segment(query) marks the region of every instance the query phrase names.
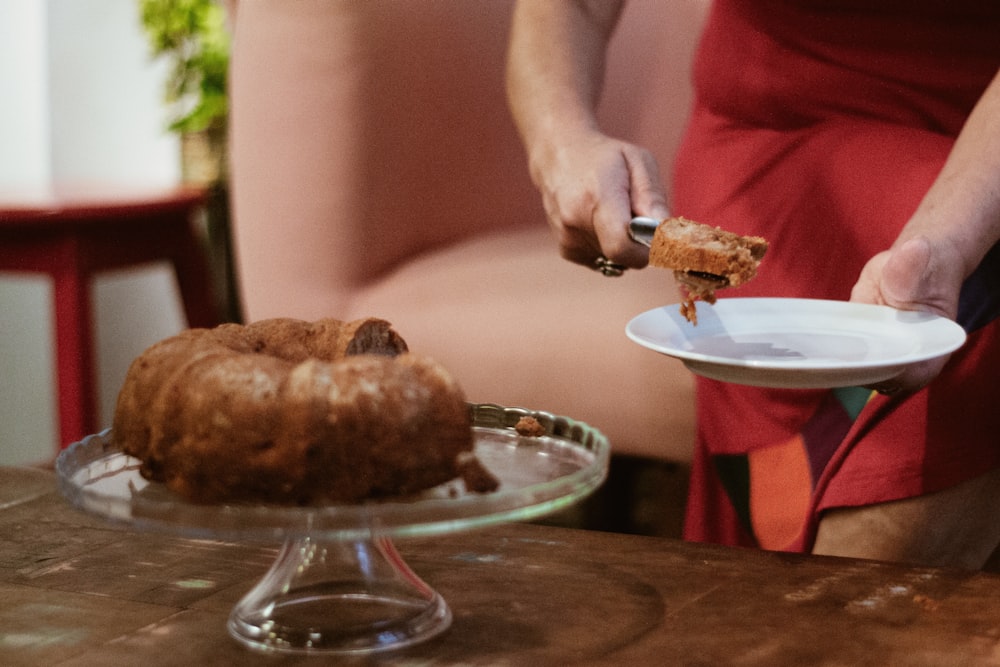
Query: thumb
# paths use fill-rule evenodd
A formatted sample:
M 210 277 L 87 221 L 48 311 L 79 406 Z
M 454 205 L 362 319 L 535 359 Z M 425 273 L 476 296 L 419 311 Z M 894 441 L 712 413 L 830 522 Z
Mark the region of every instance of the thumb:
M 909 310 L 925 310 L 928 302 L 932 296 L 928 291 L 933 288 L 931 277 L 931 249 L 928 240 L 923 237 L 917 237 L 906 241 L 892 252 L 887 260 L 882 274 L 880 290 L 886 304 L 895 308 Z
M 632 212 L 637 215 L 647 216 L 656 219 L 662 219 L 669 216 L 669 211 L 663 189 L 660 183 L 659 169 L 655 158 L 647 152 L 643 151 L 637 156 L 629 156 L 630 195 Z

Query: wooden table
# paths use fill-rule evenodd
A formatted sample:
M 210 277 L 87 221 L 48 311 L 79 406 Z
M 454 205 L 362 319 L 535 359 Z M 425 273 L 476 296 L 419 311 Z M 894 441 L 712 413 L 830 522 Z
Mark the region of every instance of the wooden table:
M 1000 577 L 983 573 L 897 566 L 879 563 L 732 549 L 669 540 L 523 524 L 511 524 L 462 534 L 398 541 L 397 546 L 411 567 L 447 599 L 455 616 L 446 634 L 416 647 L 367 659 L 342 659 L 335 664 L 474 665 L 815 665 L 1000 665 Z M 157 665 L 334 664 L 322 658 L 255 653 L 230 639 L 224 626 L 231 608 L 270 566 L 278 545 L 241 545 L 130 531 L 70 509 L 56 490 L 53 474 L 34 469 L 0 467 L 0 665 Z

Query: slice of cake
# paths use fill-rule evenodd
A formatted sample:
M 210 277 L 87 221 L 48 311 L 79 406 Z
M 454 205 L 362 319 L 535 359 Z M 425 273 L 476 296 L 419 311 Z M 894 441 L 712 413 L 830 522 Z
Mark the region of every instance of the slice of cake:
M 699 298 L 709 303 L 715 303 L 715 290 L 744 284 L 756 276 L 758 266 L 768 247 L 767 241 L 761 237 L 745 236 L 683 218 L 682 217 L 664 219 L 656 229 L 652 239 L 649 260 L 652 266 L 673 270 L 686 295 L 681 307 L 682 314 L 693 324 L 698 324 L 694 303 Z

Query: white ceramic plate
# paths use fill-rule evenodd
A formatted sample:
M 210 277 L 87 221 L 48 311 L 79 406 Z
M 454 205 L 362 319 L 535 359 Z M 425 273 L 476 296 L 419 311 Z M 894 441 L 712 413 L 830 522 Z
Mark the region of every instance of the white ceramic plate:
M 629 338 L 642 346 L 682 360 L 691 371 L 712 379 L 748 385 L 787 388 L 830 388 L 844 386 L 863 386 L 896 377 L 907 365 L 949 354 L 963 345 L 967 334 L 952 320 L 927 313 L 896 310 L 888 307 L 827 300 L 776 298 L 720 299 L 715 305 L 697 302 L 698 326 L 692 325 L 681 315 L 678 303 L 638 314 L 625 328 Z

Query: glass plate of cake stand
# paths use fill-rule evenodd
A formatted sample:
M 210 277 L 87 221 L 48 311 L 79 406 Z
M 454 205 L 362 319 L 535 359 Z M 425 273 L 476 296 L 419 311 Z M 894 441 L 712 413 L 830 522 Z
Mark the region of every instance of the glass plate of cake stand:
M 164 531 L 189 538 L 283 543 L 272 568 L 233 609 L 228 620 L 228 632 L 239 642 L 254 649 L 292 653 L 364 654 L 402 648 L 437 636 L 450 626 L 452 614 L 445 600 L 413 572 L 396 551 L 393 539 L 443 534 L 501 523 L 537 518 L 574 504 L 597 488 L 606 476 L 610 449 L 607 439 L 597 430 L 581 422 L 543 412 L 485 404 L 472 404 L 475 455 L 501 483 L 497 491 L 480 494 L 467 492 L 459 479 L 413 497 L 360 504 L 307 507 L 241 504 L 201 505 L 187 502 L 159 484 L 141 477 L 138 460 L 123 453 L 113 445 L 109 430 L 88 437 L 64 450 L 55 463 L 61 492 L 75 508 L 140 529 Z M 546 429 L 542 436 L 520 436 L 513 427 L 524 416 L 534 417 Z

